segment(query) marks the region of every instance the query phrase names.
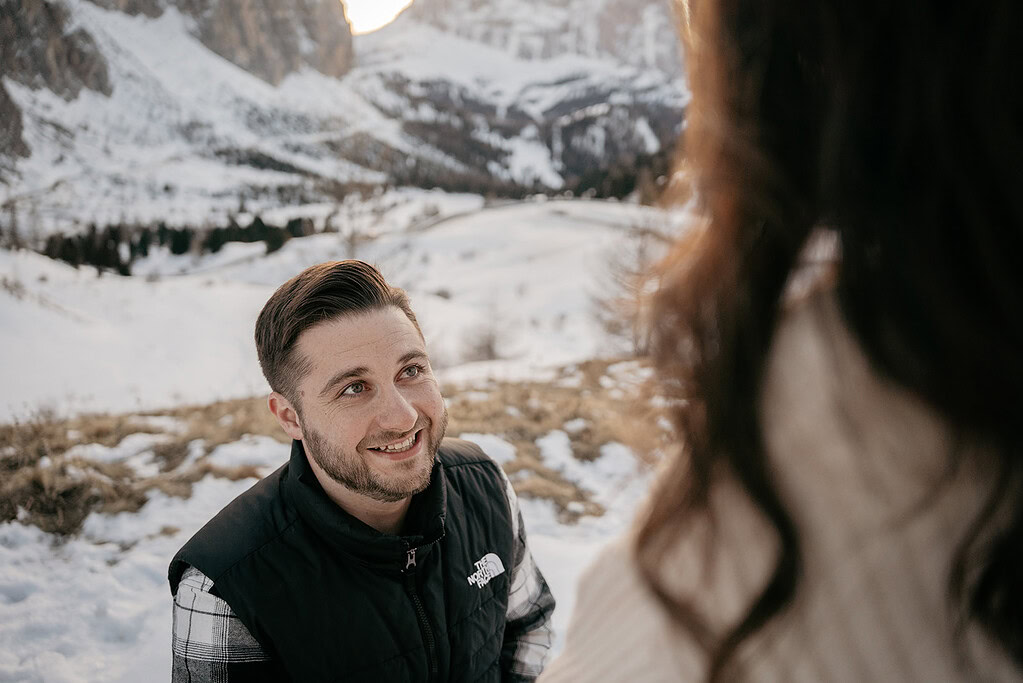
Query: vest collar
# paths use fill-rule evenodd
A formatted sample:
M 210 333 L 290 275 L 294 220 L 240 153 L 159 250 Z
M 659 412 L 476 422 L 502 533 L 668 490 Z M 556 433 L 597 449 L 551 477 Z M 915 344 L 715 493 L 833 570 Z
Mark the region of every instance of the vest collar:
M 416 549 L 418 558 L 423 557 L 444 534 L 446 503 L 446 489 L 444 467 L 435 459 L 428 488 L 413 497 L 406 515 L 404 532 L 401 536 L 381 533 L 342 509 L 327 496 L 310 467 L 301 441 L 294 439 L 287 472 L 282 483 L 282 493 L 298 513 L 300 518 L 329 546 L 368 566 L 401 570 L 406 567 L 408 550 Z

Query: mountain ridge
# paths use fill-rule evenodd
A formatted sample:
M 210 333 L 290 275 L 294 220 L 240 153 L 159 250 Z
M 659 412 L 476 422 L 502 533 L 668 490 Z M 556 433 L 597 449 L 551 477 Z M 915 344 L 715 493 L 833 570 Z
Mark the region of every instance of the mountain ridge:
M 533 1 L 534 17 L 516 17 L 505 0 L 476 3 L 458 26 L 435 19 L 445 0 L 419 0 L 381 32 L 329 43 L 352 58 L 344 74 L 329 74 L 305 64 L 285 74 L 244 66 L 208 47 L 194 11 L 209 14 L 241 0 L 27 0 L 67 16 L 64 27 L 45 35 L 86 35 L 107 75 L 69 95 L 5 73 L 0 82 L 0 109 L 11 110 L 0 130 L 0 227 L 28 223 L 38 238 L 55 231 L 82 232 L 89 223 L 152 222 L 197 226 L 225 221 L 236 212 L 323 205 L 325 214 L 347 194 L 375 186 L 415 186 L 511 197 L 568 191 L 622 197 L 636 189 L 640 167 L 649 179 L 666 173 L 689 94 L 678 73 L 626 62 L 606 46 L 631 45 L 642 38 L 598 40 L 585 49 L 565 43 L 558 54 L 522 54 L 523 39 L 535 34 L 535 21 L 595 22 L 589 33 L 598 35 L 601 18 L 627 5 L 639 16 L 658 17 L 656 30 L 637 24 L 635 36 L 668 35 L 671 19 L 657 0 L 599 0 L 599 12 L 587 19 L 576 0 Z M 305 27 L 318 0 L 293 0 L 277 19 Z M 504 31 L 466 32 L 482 11 Z M 318 41 L 292 41 L 294 49 L 316 54 Z M 244 39 L 240 28 L 232 44 L 261 45 Z M 12 23 L 0 13 L 0 31 Z M 660 44 L 640 60 L 657 56 Z

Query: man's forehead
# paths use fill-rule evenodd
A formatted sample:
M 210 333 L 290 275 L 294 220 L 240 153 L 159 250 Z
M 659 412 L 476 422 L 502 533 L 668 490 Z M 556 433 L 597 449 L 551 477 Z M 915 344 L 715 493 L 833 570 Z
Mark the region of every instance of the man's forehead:
M 419 351 L 425 354 L 425 346 L 418 330 L 399 308 L 388 307 L 343 316 L 324 321 L 309 328 L 300 335 L 297 346 L 300 352 L 317 366 L 321 361 L 332 365 L 338 362 L 368 361 L 385 362 L 398 359 L 413 351 Z

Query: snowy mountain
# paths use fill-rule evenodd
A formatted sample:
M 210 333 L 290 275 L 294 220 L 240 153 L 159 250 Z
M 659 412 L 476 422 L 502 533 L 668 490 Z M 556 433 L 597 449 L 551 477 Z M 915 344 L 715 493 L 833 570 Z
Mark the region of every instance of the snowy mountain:
M 597 58 L 609 58 L 624 64 L 681 76 L 682 70 L 671 0 L 656 1 L 643 0 L 418 0 L 403 13 L 398 23 L 413 21 L 429 24 L 449 33 L 501 49 L 523 59 L 544 60 L 564 55 L 578 55 Z
M 327 214 L 346 196 L 381 186 L 407 185 L 506 196 L 565 191 L 622 196 L 665 172 L 688 96 L 680 77 L 670 10 L 662 0 L 550 0 L 543 2 L 420 0 L 385 30 L 352 39 L 334 0 L 290 0 L 260 14 L 239 0 L 0 0 L 0 208 L 0 227 L 16 226 L 31 242 L 54 231 L 81 232 L 90 223 L 156 223 L 197 226 L 223 223 L 239 212 L 261 213 L 291 207 L 297 214 L 319 204 Z M 232 22 L 233 14 L 256 12 Z

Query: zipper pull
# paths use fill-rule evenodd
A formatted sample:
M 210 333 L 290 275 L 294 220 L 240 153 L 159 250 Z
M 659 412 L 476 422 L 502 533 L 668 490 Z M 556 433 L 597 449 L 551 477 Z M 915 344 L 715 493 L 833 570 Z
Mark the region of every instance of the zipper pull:
M 407 552 L 407 561 L 405 571 L 416 566 L 416 548 L 409 548 Z

